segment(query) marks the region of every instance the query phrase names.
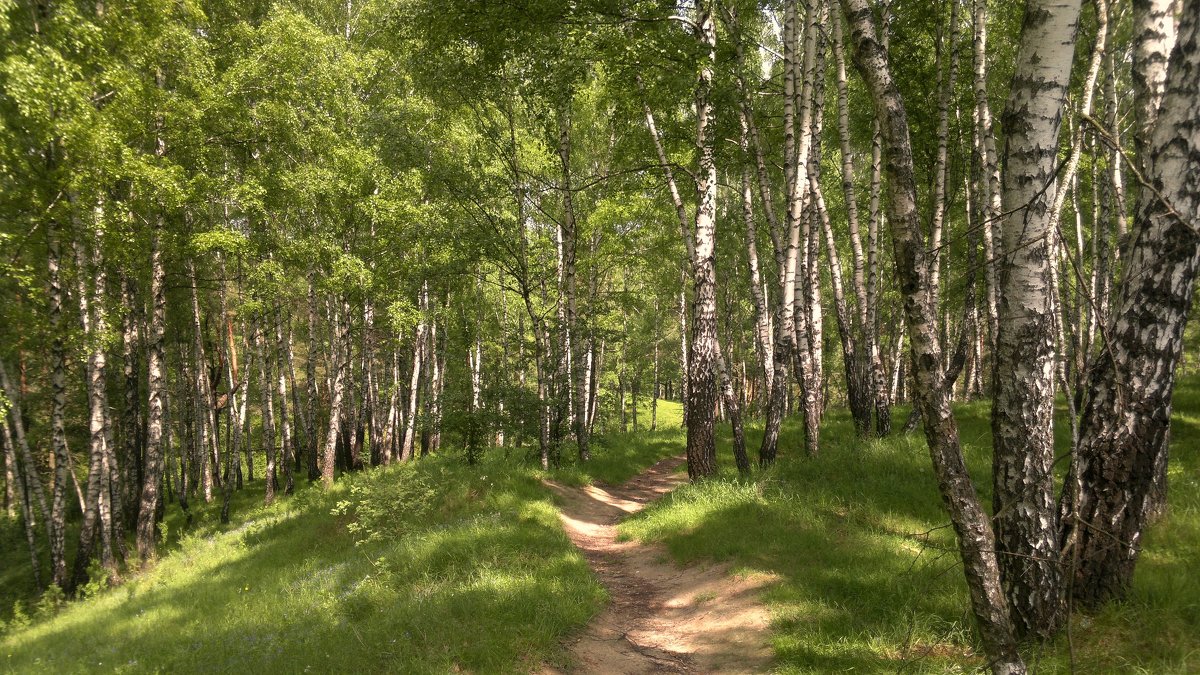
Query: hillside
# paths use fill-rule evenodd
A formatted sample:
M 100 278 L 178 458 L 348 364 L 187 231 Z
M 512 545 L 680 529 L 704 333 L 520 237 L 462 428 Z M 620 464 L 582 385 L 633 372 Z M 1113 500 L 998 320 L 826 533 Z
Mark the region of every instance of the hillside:
M 211 508 L 201 508 L 188 531 L 172 533 L 179 543 L 153 569 L 56 611 L 25 606 L 26 619 L 11 619 L 0 646 L 5 672 L 533 672 L 546 663 L 571 665 L 562 645 L 605 606 L 606 592 L 562 531 L 552 493 L 521 453 L 496 449 L 474 468 L 452 453 L 349 477 L 327 494 L 308 487 L 268 508 L 257 507 L 228 527 L 217 526 Z M 698 486 L 686 485 L 627 521 L 620 530 L 627 538 L 663 542 L 678 562 L 729 561 L 735 573 L 765 572 L 777 579 L 760 595 L 772 613 L 771 638 L 780 672 L 942 672 L 980 668 L 964 586 L 921 438 L 900 435 L 876 443 L 855 440 L 845 412 L 834 410 L 825 426 L 823 455 L 813 461 L 788 451 L 775 468 L 742 482 L 727 461 L 720 478 Z M 1132 598 L 1097 614 L 1075 614 L 1070 633 L 1029 658 L 1043 672 L 1069 672 L 1072 656 L 1078 671 L 1194 672 L 1200 647 L 1200 583 L 1191 570 L 1200 553 L 1200 378 L 1182 382 L 1175 416 L 1170 515 L 1150 532 Z M 569 466 L 552 474 L 569 485 L 601 480 L 614 485 L 682 447 L 677 404 L 659 402 L 663 430 L 600 438 L 587 474 Z M 988 406 L 981 401 L 957 409 L 976 484 L 988 492 Z M 788 424 L 783 447 L 794 447 L 800 430 Z M 719 455 L 728 461 L 727 439 Z

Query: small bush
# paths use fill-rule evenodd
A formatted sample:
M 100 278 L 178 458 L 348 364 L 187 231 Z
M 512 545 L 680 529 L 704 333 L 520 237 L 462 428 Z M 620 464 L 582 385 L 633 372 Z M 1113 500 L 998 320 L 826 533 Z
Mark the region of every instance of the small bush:
M 362 477 L 349 486 L 348 498 L 338 501 L 331 513 L 350 518 L 347 528 L 358 544 L 398 537 L 418 526 L 438 507 L 439 491 L 428 473 L 403 467 L 398 470 L 380 472 Z

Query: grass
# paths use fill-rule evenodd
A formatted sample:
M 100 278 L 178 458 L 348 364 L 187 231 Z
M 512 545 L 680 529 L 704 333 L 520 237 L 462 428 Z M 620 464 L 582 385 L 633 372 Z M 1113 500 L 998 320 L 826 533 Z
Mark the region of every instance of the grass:
M 394 671 L 411 672 L 529 672 L 545 662 L 565 663 L 561 639 L 582 627 L 603 605 L 607 596 L 563 533 L 541 473 L 519 453 L 492 452 L 474 469 L 452 454 L 348 476 L 328 494 L 309 486 L 269 507 L 261 506 L 261 481 L 237 496 L 235 523 L 223 527 L 217 520 L 218 504 L 193 503 L 193 521 L 186 529 L 175 505 L 168 509 L 168 554 L 154 568 L 79 602 L 38 613 L 31 601 L 0 639 L 0 672 Z M 770 572 L 780 580 L 763 594 L 773 614 L 772 638 L 780 672 L 968 672 L 982 667 L 958 559 L 921 436 L 859 442 L 845 414 L 831 410 L 818 459 L 803 458 L 798 425 L 786 424 L 778 465 L 748 481 L 735 476 L 727 434 L 719 447 L 724 472 L 718 480 L 683 487 L 623 525 L 624 536 L 663 543 L 680 561 L 731 560 L 741 570 Z M 1079 672 L 1184 673 L 1200 670 L 1200 578 L 1193 572 L 1200 553 L 1200 380 L 1190 376 L 1177 387 L 1169 516 L 1147 533 L 1134 591 L 1128 601 L 1073 618 L 1074 667 Z M 563 467 L 549 474 L 559 481 L 619 483 L 657 460 L 683 451 L 678 404 L 659 404 L 659 431 L 596 436 L 591 464 L 579 466 L 565 447 Z M 990 499 L 990 406 L 983 401 L 958 407 L 962 436 L 973 476 L 984 499 Z M 0 600 L 28 596 L 27 555 L 18 525 L 4 521 Z M 1073 656 L 1065 638 L 1026 653 L 1034 672 L 1069 672 Z M 749 429 L 752 449 L 762 430 Z
M 727 438 L 720 450 L 722 477 L 704 484 L 684 486 L 622 525 L 622 536 L 663 543 L 680 562 L 707 559 L 733 561 L 737 569 L 773 573 L 780 581 L 763 594 L 773 616 L 773 641 L 779 670 L 784 673 L 855 672 L 955 672 L 976 670 L 985 664 L 977 652 L 964 581 L 923 438 L 919 435 L 864 442 L 857 440 L 847 415 L 833 410 L 822 431 L 821 457 L 805 459 L 797 424 L 786 425 L 778 466 L 745 482 L 734 473 Z M 1195 574 L 1200 549 L 1200 378 L 1182 380 L 1177 390 L 1172 447 L 1170 514 L 1147 533 L 1133 591 L 1126 602 L 1073 616 L 1070 634 L 1074 655 L 1066 635 L 1053 643 L 1029 649 L 1026 656 L 1034 672 L 1093 672 L 1183 673 L 1200 671 L 1200 576 Z M 965 450 L 978 490 L 990 504 L 990 404 L 978 401 L 956 409 Z M 762 429 L 748 430 L 751 447 L 758 443 Z M 1068 431 L 1062 423 L 1061 446 L 1066 447 Z
M 38 611 L 27 601 L 0 640 L 0 672 L 135 672 L 530 672 L 544 662 L 564 662 L 561 639 L 583 626 L 606 603 L 606 594 L 563 532 L 541 472 L 515 454 L 493 451 L 475 468 L 453 454 L 346 476 L 328 493 L 309 485 L 267 507 L 261 505 L 262 482 L 238 494 L 231 525 L 219 524 L 219 504 L 192 503 L 193 521 L 186 529 L 176 504 L 168 508 L 166 554 L 155 567 L 114 588 L 95 590 L 88 599 Z M 556 472 L 556 478 L 578 482 L 596 479 L 618 481 L 675 450 L 648 435 L 599 443 L 586 473 L 571 465 Z M 4 553 L 3 591 L 8 598 L 28 595 L 28 558 L 20 530 L 12 522 Z M 678 426 L 678 404 L 665 406 Z
M 650 405 L 649 400 L 639 399 L 639 427 L 637 431 L 611 431 L 593 436 L 591 444 L 592 460 L 585 465 L 578 462 L 574 448 L 564 453 L 564 466 L 556 473 L 559 479 L 575 486 L 597 481 L 612 485 L 620 484 L 663 457 L 683 453 L 682 406 L 677 402 L 659 400 L 657 414 L 657 425 L 654 431 L 649 431 Z

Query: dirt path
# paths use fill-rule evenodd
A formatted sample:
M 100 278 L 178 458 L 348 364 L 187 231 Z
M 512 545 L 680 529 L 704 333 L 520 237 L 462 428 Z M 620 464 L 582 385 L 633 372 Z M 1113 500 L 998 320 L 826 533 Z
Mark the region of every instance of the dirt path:
M 687 477 L 674 471 L 685 462 L 681 456 L 661 461 L 622 486 L 571 488 L 550 482 L 550 486 L 561 498 L 561 516 L 566 532 L 585 557 L 611 595 L 611 603 L 569 647 L 575 672 L 631 675 L 649 673 L 758 673 L 767 671 L 772 657 L 768 639 L 768 613 L 756 598 L 758 589 L 770 581 L 769 577 L 739 578 L 729 576 L 727 565 L 677 567 L 661 546 L 616 541 L 616 523 L 685 482 Z M 546 673 L 563 672 L 547 668 Z

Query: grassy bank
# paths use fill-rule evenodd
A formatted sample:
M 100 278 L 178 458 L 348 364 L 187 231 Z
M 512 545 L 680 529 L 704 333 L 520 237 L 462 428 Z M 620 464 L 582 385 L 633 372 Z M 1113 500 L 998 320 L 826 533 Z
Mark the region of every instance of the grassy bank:
M 54 611 L 25 602 L 0 641 L 0 670 L 8 672 L 452 672 L 528 672 L 546 661 L 561 661 L 560 639 L 583 626 L 604 605 L 606 594 L 563 532 L 541 472 L 525 460 L 524 452 L 495 450 L 479 466 L 469 467 L 454 453 L 345 477 L 327 494 L 308 486 L 268 507 L 260 506 L 261 483 L 239 494 L 235 522 L 223 527 L 217 522 L 218 505 L 193 504 L 193 523 L 185 530 L 173 504 L 167 526 L 171 552 L 153 569 Z M 679 438 L 670 434 L 614 435 L 596 442 L 594 462 L 585 471 L 571 463 L 552 474 L 561 480 L 617 482 L 677 449 L 662 438 Z M 10 585 L 27 584 L 28 569 L 5 570 Z M 679 427 L 679 405 L 666 404 L 666 420 Z
M 780 581 L 763 596 L 774 614 L 773 641 L 782 672 L 955 672 L 980 668 L 964 580 L 922 435 L 865 442 L 857 440 L 847 415 L 833 410 L 823 430 L 821 457 L 803 458 L 798 426 L 788 424 L 778 466 L 746 483 L 735 477 L 727 446 L 722 448 L 723 478 L 698 486 L 685 486 L 621 526 L 624 536 L 664 543 L 678 560 L 727 559 L 743 570 L 773 573 Z M 1183 673 L 1200 671 L 1200 578 L 1195 573 L 1200 545 L 1200 379 L 1190 378 L 1179 385 L 1173 428 L 1170 515 L 1147 534 L 1133 593 L 1127 602 L 1092 613 L 1074 613 L 1069 636 L 1026 654 L 1037 672 L 1079 672 Z M 982 401 L 957 408 L 963 440 L 976 486 L 990 504 L 991 483 L 990 404 Z M 755 448 L 762 430 L 751 430 L 750 445 Z M 1065 453 L 1067 433 L 1059 438 Z

